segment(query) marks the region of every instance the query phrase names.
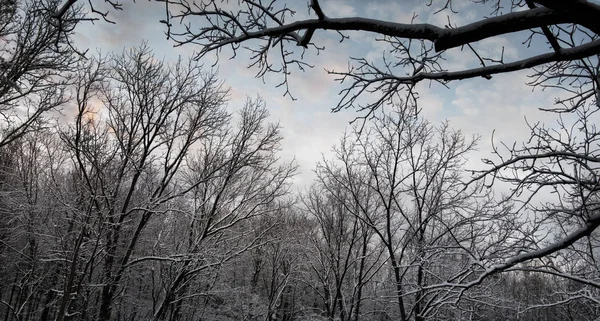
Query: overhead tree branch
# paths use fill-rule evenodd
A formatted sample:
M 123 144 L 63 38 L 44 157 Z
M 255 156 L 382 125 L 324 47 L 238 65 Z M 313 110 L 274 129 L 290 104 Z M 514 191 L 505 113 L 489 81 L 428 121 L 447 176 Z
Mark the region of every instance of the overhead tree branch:
M 201 55 L 231 44 L 238 44 L 253 39 L 258 39 L 268 37 L 280 37 L 284 35 L 293 36 L 299 45 L 310 42 L 310 37 L 301 38 L 297 35 L 298 31 L 309 30 L 365 31 L 392 37 L 429 40 L 435 43 L 435 50 L 441 51 L 502 34 L 526 30 L 552 24 L 566 23 L 570 20 L 565 16 L 545 8 L 536 8 L 530 10 L 511 13 L 478 21 L 458 28 L 448 29 L 429 24 L 414 24 L 398 23 L 361 17 L 309 19 L 276 26 L 255 31 L 243 30 L 242 34 L 235 36 L 228 34 L 209 33 L 220 31 L 207 28 L 197 34 L 190 34 L 188 40 L 181 40 L 180 44 L 202 40 L 215 40 L 211 43 L 207 41 L 206 46 L 201 49 Z M 225 13 L 207 11 L 192 13 L 196 16 L 224 15 Z M 186 14 L 174 15 L 174 17 L 182 18 Z
M 568 1 L 554 0 L 535 0 L 533 1 L 553 11 L 562 13 L 569 18 L 570 21 L 581 25 L 600 35 L 600 25 L 598 22 L 598 18 L 600 15 L 600 5 L 594 3 L 586 0 L 572 0 Z

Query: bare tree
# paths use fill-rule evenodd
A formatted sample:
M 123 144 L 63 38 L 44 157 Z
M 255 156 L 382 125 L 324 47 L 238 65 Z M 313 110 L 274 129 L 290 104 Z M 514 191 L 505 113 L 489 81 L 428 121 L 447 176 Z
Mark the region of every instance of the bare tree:
M 369 115 L 375 110 L 400 95 L 414 98 L 414 84 L 424 80 L 435 81 L 444 84 L 454 80 L 480 77 L 489 78 L 494 74 L 503 73 L 540 66 L 568 65 L 586 57 L 592 57 L 600 52 L 600 45 L 596 40 L 599 30 L 594 17 L 600 13 L 600 6 L 592 2 L 577 0 L 568 5 L 560 1 L 499 0 L 493 1 L 473 1 L 474 9 L 492 13 L 489 17 L 459 26 L 450 21 L 444 26 L 429 24 L 414 24 L 410 21 L 398 22 L 384 21 L 363 17 L 330 17 L 335 12 L 324 12 L 318 0 L 308 1 L 309 18 L 294 19 L 294 14 L 303 7 L 289 1 L 240 1 L 236 4 L 212 0 L 191 3 L 186 1 L 164 1 L 167 5 L 167 34 L 179 44 L 200 44 L 198 59 L 211 52 L 219 53 L 229 47 L 234 55 L 241 49 L 250 52 L 250 66 L 258 70 L 257 76 L 261 77 L 268 73 L 279 73 L 289 94 L 288 77 L 294 67 L 303 70 L 311 65 L 304 58 L 304 50 L 325 50 L 319 43 L 313 43 L 313 34 L 322 31 L 336 31 L 344 41 L 344 31 L 357 31 L 373 35 L 388 45 L 382 61 L 371 61 L 366 58 L 353 58 L 348 70 L 329 71 L 346 84 L 335 111 L 355 106 Z M 494 57 L 481 56 L 476 49 L 475 42 L 510 33 L 530 30 L 531 34 L 525 45 L 540 38 L 548 44 L 548 51 L 513 61 L 505 61 L 500 47 Z M 447 50 L 470 50 L 472 61 L 465 70 L 449 70 L 443 65 Z M 439 6 L 437 14 L 455 12 L 453 0 L 440 3 L 423 3 L 422 6 Z M 375 99 L 361 105 L 359 98 L 367 93 L 375 93 Z M 586 40 L 574 43 L 569 39 L 582 39 Z
M 266 318 L 288 318 L 295 314 L 295 272 L 318 278 L 328 318 L 357 319 L 363 314 L 392 312 L 402 319 L 497 317 L 501 311 L 520 317 L 539 317 L 539 309 L 569 318 L 582 318 L 599 305 L 598 250 L 598 132 L 599 52 L 597 17 L 600 7 L 592 1 L 522 0 L 472 1 L 471 6 L 491 16 L 456 27 L 450 19 L 456 11 L 452 0 L 429 4 L 450 15 L 447 26 L 383 21 L 362 17 L 330 18 L 317 0 L 309 1 L 309 17 L 295 19 L 296 1 L 165 1 L 167 34 L 179 45 L 201 45 L 197 60 L 211 53 L 250 54 L 249 63 L 260 78 L 272 72 L 281 75 L 286 94 L 293 92 L 287 78 L 294 69 L 304 70 L 312 65 L 304 52 L 324 50 L 313 35 L 327 30 L 337 32 L 344 41 L 350 31 L 371 34 L 386 46 L 381 59 L 351 58 L 347 70 L 330 70 L 345 85 L 335 110 L 353 107 L 375 122 L 342 142 L 334 161 L 323 161 L 318 169 L 320 194 L 308 198 L 319 232 L 312 235 L 319 257 L 308 261 L 323 268 L 311 275 L 297 265 L 289 243 L 267 243 L 264 236 L 276 230 L 277 224 L 253 225 L 259 219 L 280 210 L 276 201 L 286 193 L 293 165 L 278 165 L 275 153 L 280 139 L 276 126 L 265 126 L 266 112 L 253 101 L 241 113 L 239 127 L 228 127 L 231 120 L 221 107 L 226 95 L 215 78 L 190 62 L 166 66 L 143 48 L 112 58 L 112 65 L 99 60 L 83 65 L 69 38 L 79 21 L 110 18 L 87 1 L 6 1 L 0 10 L 0 213 L 5 214 L 0 226 L 0 253 L 3 271 L 0 302 L 5 319 L 179 319 L 197 303 L 218 311 L 225 299 L 215 292 L 216 286 L 236 287 L 235 280 L 223 280 L 244 255 L 260 249 L 272 256 Z M 463 159 L 474 143 L 445 126 L 435 127 L 414 118 L 418 97 L 417 84 L 425 80 L 447 86 L 454 80 L 475 79 L 526 69 L 532 70 L 531 87 L 565 89 L 555 105 L 544 109 L 556 115 L 557 124 L 530 123 L 531 137 L 527 142 L 497 145 L 484 170 L 475 172 L 470 187 L 461 183 Z M 515 32 L 523 32 L 526 46 L 542 41 L 547 50 L 507 62 L 501 49 L 484 57 L 477 42 Z M 71 84 L 78 109 L 75 121 L 60 133 L 62 149 L 44 121 L 45 114 L 66 104 Z M 504 206 L 516 200 L 518 207 L 498 207 L 478 188 L 493 187 L 500 181 L 511 185 Z M 444 58 L 460 49 L 472 56 L 465 70 L 449 70 Z M 376 311 L 377 302 L 361 305 L 362 300 L 382 294 L 394 298 L 396 305 Z M 390 269 L 378 270 L 376 257 L 384 250 Z M 378 116 L 378 109 L 393 103 L 396 114 Z M 494 303 L 488 289 L 498 288 L 505 299 Z M 154 310 L 124 304 L 141 300 Z M 106 1 L 108 7 L 119 11 L 120 2 Z M 347 277 L 351 268 L 359 268 L 353 278 Z M 82 5 L 92 14 L 83 16 Z
M 509 249 L 523 248 L 524 236 L 510 226 L 519 226 L 509 207 L 498 207 L 486 193 L 479 193 L 477 186 L 465 187 L 463 180 L 463 168 L 467 155 L 474 147 L 475 141 L 465 138 L 460 132 L 451 130 L 447 123 L 435 127 L 398 107 L 395 112 L 378 117 L 372 126 L 360 134 L 359 129 L 342 140 L 334 160 L 322 162 L 316 170 L 328 194 L 338 198 L 345 211 L 367 226 L 385 252 L 392 286 L 383 289 L 387 296 L 394 298 L 397 308 L 394 313 L 402 320 L 422 320 L 440 318 L 459 318 L 459 311 L 450 307 L 462 297 L 464 289 Z M 348 199 L 338 197 L 340 188 Z
M 225 93 L 214 75 L 205 73 L 197 65 L 181 61 L 169 67 L 153 57 L 147 47 L 143 46 L 114 57 L 104 84 L 95 88 L 98 99 L 92 100 L 93 82 L 83 80 L 78 99 L 79 110 L 74 125 L 62 135 L 72 154 L 75 169 L 89 198 L 91 210 L 98 219 L 95 234 L 102 253 L 101 280 L 103 285 L 98 304 L 99 320 L 111 319 L 113 302 L 125 279 L 133 255 L 146 227 L 152 218 L 166 210 L 166 203 L 189 191 L 179 188 L 176 182 L 177 174 L 185 164 L 186 157 L 198 142 L 212 135 L 226 123 L 226 115 L 222 109 Z
M 328 320 L 356 321 L 361 319 L 365 310 L 365 303 L 370 299 L 365 286 L 374 278 L 385 264 L 385 260 L 382 260 L 384 249 L 375 245 L 374 232 L 367 223 L 360 219 L 360 205 L 344 187 L 337 184 L 324 174 L 320 177 L 321 183 L 313 185 L 304 200 L 306 209 L 311 215 L 315 222 L 315 230 L 312 234 L 311 241 L 314 250 L 310 252 L 311 269 L 317 282 L 312 285 L 317 296 L 321 299 L 324 313 Z M 368 195 L 360 195 L 361 203 L 368 202 Z
M 487 185 L 499 180 L 512 185 L 511 193 L 506 198 L 522 199 L 521 208 L 529 213 L 529 221 L 539 226 L 540 238 L 535 247 L 526 252 L 511 257 L 487 273 L 503 269 L 543 273 L 553 276 L 560 276 L 570 281 L 564 282 L 580 282 L 579 286 L 571 287 L 570 291 L 560 290 L 563 294 L 553 299 L 558 303 L 568 304 L 573 301 L 588 300 L 597 305 L 599 284 L 596 272 L 598 266 L 596 262 L 598 242 L 596 229 L 600 224 L 600 216 L 598 212 L 598 155 L 597 106 L 579 95 L 588 95 L 579 88 L 575 95 L 564 108 L 573 110 L 565 114 L 563 109 L 556 124 L 548 125 L 537 123 L 530 125 L 532 139 L 520 145 L 512 145 L 504 144 L 495 148 L 495 158 L 486 160 L 490 168 L 479 173 L 474 179 L 484 178 Z
M 246 50 L 250 55 L 249 66 L 257 69 L 257 78 L 270 73 L 282 74 L 282 85 L 286 87 L 285 95 L 289 94 L 288 77 L 294 69 L 304 70 L 312 66 L 303 54 L 308 50 L 320 51 L 326 48 L 312 40 L 316 32 L 336 31 L 343 41 L 349 37 L 344 32 L 355 31 L 371 35 L 387 44 L 381 60 L 372 61 L 367 58 L 351 58 L 348 70 L 330 70 L 347 87 L 340 92 L 340 100 L 334 111 L 352 107 L 364 111 L 369 116 L 377 109 L 398 97 L 416 99 L 415 85 L 424 80 L 446 84 L 450 81 L 482 77 L 489 80 L 492 75 L 539 67 L 547 71 L 540 74 L 543 79 L 553 79 L 553 70 L 561 70 L 578 64 L 579 59 L 594 58 L 600 51 L 597 35 L 600 30 L 594 19 L 600 12 L 600 5 L 590 1 L 575 0 L 567 4 L 557 0 L 502 0 L 484 1 L 472 0 L 471 7 L 486 17 L 458 26 L 451 21 L 451 16 L 459 13 L 453 0 L 424 3 L 435 14 L 448 13 L 448 22 L 443 25 L 424 23 L 415 24 L 412 20 L 400 22 L 385 21 L 364 17 L 332 17 L 336 12 L 325 12 L 319 0 L 308 0 L 308 17 L 295 19 L 293 14 L 306 8 L 294 1 L 240 1 L 236 3 L 214 0 L 193 1 L 156 0 L 165 4 L 165 19 L 159 21 L 166 26 L 166 34 L 179 45 L 200 45 L 197 60 L 212 52 L 218 55 L 228 47 L 234 58 L 239 50 Z M 502 47 L 490 56 L 483 55 L 478 49 L 477 42 L 516 32 L 523 32 L 525 41 L 516 44 L 525 47 L 542 40 L 547 45 L 546 52 L 533 54 L 513 61 L 506 61 Z M 444 62 L 448 52 L 454 50 L 468 51 L 471 58 L 466 69 L 448 70 Z M 110 11 L 100 13 L 89 2 L 90 12 L 97 14 L 87 19 L 107 18 Z M 77 0 L 65 2 L 59 13 L 65 13 L 76 7 Z M 106 1 L 113 10 L 122 10 L 120 1 Z M 365 103 L 358 98 L 367 94 L 375 94 L 373 99 Z M 598 87 L 598 80 L 594 80 L 594 88 Z
M 157 320 L 166 319 L 172 320 L 179 319 L 183 313 L 182 305 L 196 307 L 209 296 L 207 289 L 203 287 L 203 278 L 208 274 L 217 273 L 220 267 L 256 247 L 263 245 L 267 239 L 266 235 L 277 225 L 277 221 L 260 227 L 252 222 L 276 213 L 285 212 L 279 203 L 280 199 L 288 193 L 289 184 L 296 167 L 292 164 L 281 163 L 276 156 L 281 138 L 278 125 L 265 123 L 268 114 L 261 100 L 249 100 L 240 113 L 237 127 L 225 128 L 223 132 L 203 141 L 201 150 L 189 158 L 183 188 L 190 191 L 185 205 L 178 211 L 186 216 L 185 220 L 178 218 L 178 232 L 188 237 L 177 240 L 177 254 L 164 253 L 168 256 L 183 257 L 183 260 L 176 260 L 166 266 L 173 271 L 171 276 L 165 280 L 167 286 L 158 295 L 160 299 L 155 309 L 153 317 Z M 205 298 L 192 295 L 196 291 L 201 291 L 206 294 Z M 167 233 L 164 237 L 174 237 Z
M 0 36 L 3 40 L 0 45 L 0 147 L 29 132 L 45 125 L 44 118 L 49 111 L 62 107 L 69 99 L 67 88 L 80 58 L 70 41 L 74 29 L 81 18 L 79 10 L 75 7 L 64 14 L 61 25 L 57 25 L 52 17 L 58 9 L 59 1 L 52 0 L 48 1 L 11 1 L 2 4 L 0 24 Z
M 30 320 L 44 310 L 44 303 L 52 299 L 52 295 L 48 289 L 53 283 L 54 262 L 47 264 L 40 264 L 41 259 L 48 258 L 47 253 L 55 250 L 55 240 L 47 236 L 53 230 L 52 225 L 46 224 L 57 210 L 56 203 L 49 198 L 51 179 L 48 168 L 54 162 L 46 157 L 48 149 L 52 144 L 53 137 L 49 137 L 47 132 L 28 133 L 8 148 L 3 148 L 3 165 L 0 171 L 2 175 L 0 194 L 0 213 L 2 213 L 2 223 L 0 227 L 0 257 L 3 273 L 0 290 L 1 311 L 7 311 L 3 316 L 6 320 Z M 46 203 L 48 207 L 41 206 Z

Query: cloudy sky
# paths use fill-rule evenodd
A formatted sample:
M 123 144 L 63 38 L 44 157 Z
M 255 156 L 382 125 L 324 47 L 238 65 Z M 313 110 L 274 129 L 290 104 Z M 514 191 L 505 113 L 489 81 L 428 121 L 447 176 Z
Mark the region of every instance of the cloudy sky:
M 227 60 L 224 54 L 217 66 L 220 78 L 231 88 L 229 107 L 232 112 L 242 106 L 247 97 L 263 96 L 271 115 L 271 120 L 282 124 L 284 140 L 282 159 L 295 159 L 300 166 L 300 173 L 295 182 L 305 187 L 314 177 L 312 171 L 317 161 L 328 154 L 332 146 L 338 142 L 352 119 L 361 115 L 351 110 L 331 114 L 330 110 L 337 105 L 340 86 L 323 69 L 346 70 L 349 57 L 364 56 L 374 60 L 381 59 L 386 44 L 376 40 L 376 34 L 348 32 L 349 39 L 341 43 L 336 32 L 318 31 L 313 40 L 326 49 L 317 56 L 309 53 L 306 59 L 316 67 L 303 73 L 294 69 L 289 82 L 296 101 L 283 96 L 285 89 L 275 87 L 281 80 L 271 76 L 264 82 L 254 77 L 256 70 L 246 68 L 250 60 L 243 53 L 233 60 Z M 452 127 L 460 129 L 467 134 L 478 133 L 482 138 L 478 151 L 471 159 L 471 167 L 480 166 L 480 157 L 489 157 L 491 133 L 495 130 L 495 138 L 508 142 L 526 139 L 529 135 L 524 119 L 546 121 L 550 115 L 539 113 L 538 108 L 550 106 L 557 94 L 547 91 L 533 90 L 525 85 L 529 71 L 494 76 L 491 80 L 476 79 L 451 83 L 450 88 L 424 83 L 419 87 L 423 115 L 435 123 L 448 119 Z M 124 11 L 111 11 L 109 16 L 116 24 L 99 22 L 78 28 L 77 45 L 84 48 L 97 49 L 104 53 L 121 51 L 125 48 L 136 46 L 147 40 L 157 57 L 171 60 L 192 55 L 198 48 L 193 45 L 173 47 L 173 42 L 166 39 L 164 25 L 158 22 L 164 18 L 164 4 L 138 0 L 136 4 L 125 1 Z M 394 1 L 320 0 L 325 14 L 331 17 L 360 16 L 407 23 L 416 15 L 415 22 L 429 22 L 443 27 L 449 20 L 456 26 L 480 19 L 491 12 L 466 0 L 454 1 L 456 14 L 446 11 L 433 15 L 446 1 L 433 1 L 433 6 L 425 6 L 426 1 Z M 504 61 L 511 61 L 528 54 L 547 50 L 547 44 L 534 43 L 529 49 L 522 45 L 528 34 L 522 33 L 492 38 L 475 44 L 475 48 L 483 55 L 498 56 L 504 47 Z M 445 66 L 453 70 L 478 65 L 478 59 L 469 51 L 454 49 L 447 52 Z M 300 7 L 293 19 L 301 19 L 309 16 L 305 0 L 286 1 Z M 208 69 L 214 61 L 208 57 L 204 63 Z

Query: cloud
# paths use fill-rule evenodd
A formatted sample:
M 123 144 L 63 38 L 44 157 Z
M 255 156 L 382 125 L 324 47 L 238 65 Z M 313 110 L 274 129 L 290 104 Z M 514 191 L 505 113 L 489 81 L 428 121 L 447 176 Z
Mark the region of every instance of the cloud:
M 280 97 L 275 97 L 267 100 L 273 121 L 278 120 L 283 127 L 282 132 L 284 139 L 282 143 L 282 159 L 287 160 L 294 159 L 299 166 L 300 173 L 295 182 L 299 188 L 307 187 L 316 177 L 312 171 L 316 164 L 324 156 L 329 159 L 331 149 L 334 144 L 338 143 L 341 136 L 351 120 L 355 118 L 356 114 L 350 111 L 344 111 L 333 114 L 329 112 L 327 102 L 313 104 L 300 101 L 293 101 Z
M 497 75 L 489 81 L 470 80 L 462 83 L 455 88 L 454 97 L 450 102 L 450 106 L 452 117 L 448 117 L 453 127 L 462 130 L 467 134 L 477 134 L 481 136 L 480 151 L 481 157 L 491 157 L 492 147 L 492 133 L 495 145 L 503 142 L 511 146 L 515 141 L 518 145 L 529 138 L 530 130 L 526 121 L 539 121 L 550 125 L 554 124 L 555 114 L 541 111 L 540 108 L 548 108 L 553 104 L 554 98 L 560 93 L 550 90 L 542 91 L 538 90 L 532 92 L 531 88 L 524 85 L 528 79 L 526 71 L 508 74 Z M 480 169 L 481 165 L 478 158 L 472 160 L 470 165 Z
M 355 6 L 353 6 L 351 1 L 337 0 L 330 0 L 326 1 L 322 4 L 322 8 L 325 14 L 330 17 L 341 17 L 356 16 L 356 10 Z
M 114 24 L 108 23 L 101 19 L 93 24 L 84 22 L 76 30 L 76 45 L 85 48 L 102 48 L 103 52 L 119 52 L 127 47 L 139 46 L 145 40 L 149 40 L 151 47 L 159 57 L 166 56 L 172 56 L 173 52 L 173 43 L 166 40 L 164 25 L 158 22 L 165 16 L 164 6 L 157 2 L 147 2 L 136 4 L 132 2 L 123 2 L 123 10 L 114 10 L 109 5 L 99 2 L 94 4 L 95 8 L 101 12 L 109 12 L 107 18 L 116 23 Z

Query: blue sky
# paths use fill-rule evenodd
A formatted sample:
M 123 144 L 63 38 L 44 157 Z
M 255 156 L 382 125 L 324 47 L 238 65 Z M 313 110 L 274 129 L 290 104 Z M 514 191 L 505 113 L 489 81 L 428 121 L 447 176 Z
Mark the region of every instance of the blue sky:
M 337 105 L 340 86 L 323 69 L 344 70 L 350 56 L 365 56 L 379 60 L 385 47 L 384 43 L 375 41 L 376 34 L 349 32 L 350 39 L 340 43 L 336 32 L 319 31 L 312 40 L 327 48 L 317 56 L 309 54 L 306 59 L 316 67 L 303 73 L 295 69 L 289 80 L 295 101 L 283 96 L 284 89 L 275 87 L 280 80 L 269 76 L 264 83 L 254 77 L 256 70 L 246 69 L 249 62 L 246 55 L 240 53 L 235 60 L 228 60 L 224 54 L 217 67 L 220 78 L 231 88 L 229 108 L 232 112 L 242 106 L 247 97 L 261 96 L 265 100 L 273 122 L 279 122 L 283 127 L 282 133 L 284 137 L 282 158 L 287 160 L 295 158 L 300 168 L 300 175 L 295 179 L 299 186 L 307 186 L 314 177 L 312 171 L 317 161 L 328 156 L 332 146 L 338 142 L 350 121 L 360 115 L 350 110 L 333 114 L 329 111 Z M 525 139 L 529 136 L 523 119 L 549 120 L 550 115 L 541 113 L 537 109 L 551 105 L 557 93 L 533 91 L 526 84 L 528 71 L 510 74 L 494 76 L 492 80 L 477 79 L 455 82 L 448 89 L 436 84 L 421 83 L 420 88 L 420 105 L 424 116 L 435 123 L 449 118 L 452 127 L 463 130 L 467 134 L 478 133 L 482 138 L 478 150 L 471 159 L 470 166 L 480 168 L 479 158 L 489 157 L 491 131 L 496 130 L 496 138 L 509 142 Z M 191 56 L 198 48 L 193 45 L 174 47 L 172 42 L 166 39 L 164 25 L 158 22 L 164 18 L 164 4 L 138 0 L 136 4 L 126 2 L 123 11 L 111 11 L 109 16 L 116 24 L 100 23 L 81 25 L 75 43 L 83 48 L 98 49 L 104 53 L 119 52 L 125 48 L 137 46 L 146 39 L 158 58 L 173 60 L 180 56 Z M 434 6 L 426 7 L 423 1 L 360 1 L 322 0 L 321 4 L 327 16 L 336 17 L 358 15 L 407 23 L 417 13 L 416 22 L 428 22 L 443 26 L 448 20 L 449 10 L 433 16 L 436 6 L 447 1 L 434 1 Z M 504 46 L 505 60 L 514 60 L 524 55 L 521 43 L 527 35 L 522 33 L 498 37 L 476 43 L 475 47 L 483 53 L 498 54 Z M 468 1 L 454 1 L 457 13 L 450 16 L 451 22 L 460 25 L 479 19 L 489 13 Z M 446 66 L 451 69 L 477 65 L 478 61 L 470 52 L 454 49 L 447 52 Z M 305 1 L 287 1 L 300 6 L 294 19 L 301 19 L 308 14 Z M 546 44 L 537 43 L 528 52 L 546 51 Z M 205 62 L 207 70 L 213 62 L 209 56 Z

